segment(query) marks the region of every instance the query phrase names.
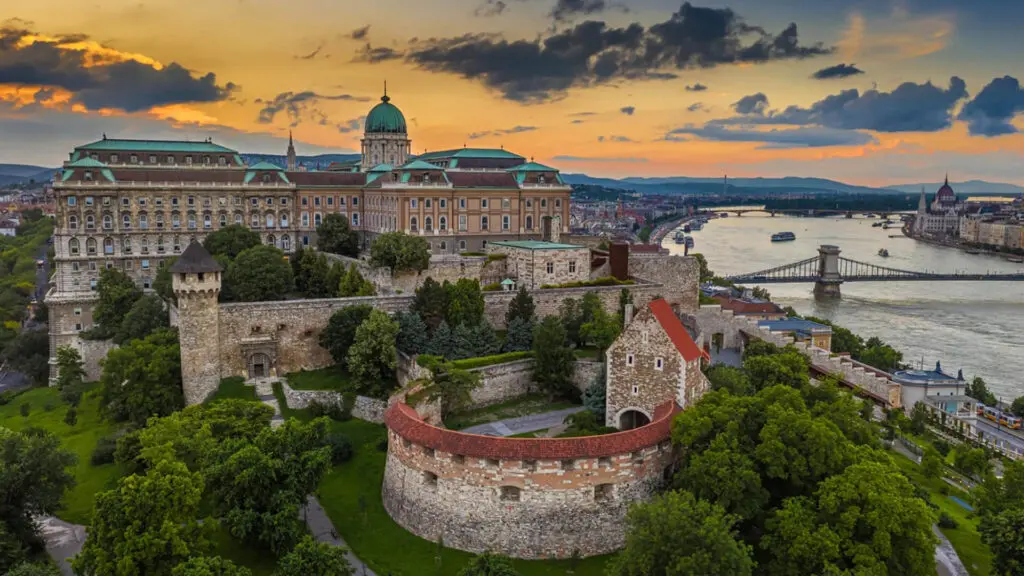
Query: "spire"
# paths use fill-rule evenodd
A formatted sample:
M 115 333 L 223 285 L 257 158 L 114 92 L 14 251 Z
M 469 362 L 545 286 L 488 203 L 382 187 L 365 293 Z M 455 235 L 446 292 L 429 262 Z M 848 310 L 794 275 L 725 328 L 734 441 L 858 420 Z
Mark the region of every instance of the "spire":
M 948 186 L 949 185 L 948 172 L 947 172 L 945 176 L 945 178 L 944 185 Z
M 385 103 L 389 102 L 390 100 L 389 96 L 387 94 L 387 83 L 385 79 L 384 81 L 384 92 L 382 98 L 381 96 L 381 101 Z
M 293 139 L 292 131 L 290 129 L 289 134 L 289 143 L 287 151 L 287 171 L 297 171 L 297 157 Z

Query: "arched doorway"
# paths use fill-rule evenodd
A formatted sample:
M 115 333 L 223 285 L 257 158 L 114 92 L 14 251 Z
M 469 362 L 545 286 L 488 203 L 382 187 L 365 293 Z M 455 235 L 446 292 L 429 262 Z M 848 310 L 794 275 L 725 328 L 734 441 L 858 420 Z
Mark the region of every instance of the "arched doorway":
M 619 416 L 619 430 L 628 430 L 644 426 L 650 423 L 649 417 L 642 412 L 635 410 L 626 410 Z
M 248 372 L 249 378 L 263 378 L 269 376 L 270 368 L 270 359 L 268 355 L 264 353 L 253 353 L 250 357 L 248 365 Z

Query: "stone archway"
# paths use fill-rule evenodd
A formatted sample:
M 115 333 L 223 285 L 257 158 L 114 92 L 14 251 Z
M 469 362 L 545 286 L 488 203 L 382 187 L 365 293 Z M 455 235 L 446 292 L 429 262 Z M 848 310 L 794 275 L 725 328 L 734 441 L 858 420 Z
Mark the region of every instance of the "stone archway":
M 248 364 L 248 376 L 250 379 L 270 377 L 271 365 L 271 360 L 268 354 L 260 352 L 255 352 L 249 355 Z
M 635 409 L 627 409 L 620 414 L 618 420 L 618 428 L 621 430 L 629 430 L 650 424 L 651 419 L 644 413 Z

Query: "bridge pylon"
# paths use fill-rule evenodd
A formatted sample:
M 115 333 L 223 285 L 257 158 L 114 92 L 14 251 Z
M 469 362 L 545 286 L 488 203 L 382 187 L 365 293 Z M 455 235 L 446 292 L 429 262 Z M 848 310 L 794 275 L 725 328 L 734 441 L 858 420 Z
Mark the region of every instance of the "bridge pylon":
M 832 297 L 837 297 L 841 295 L 840 286 L 843 281 L 839 271 L 839 261 L 840 247 L 833 245 L 821 245 L 818 250 L 819 254 L 818 261 L 818 279 L 815 283 L 814 293 L 819 296 Z

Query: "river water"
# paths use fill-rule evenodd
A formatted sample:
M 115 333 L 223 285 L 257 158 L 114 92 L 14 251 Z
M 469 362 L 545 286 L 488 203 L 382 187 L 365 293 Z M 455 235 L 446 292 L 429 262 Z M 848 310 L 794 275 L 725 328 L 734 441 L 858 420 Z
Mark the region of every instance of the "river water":
M 855 282 L 841 285 L 842 297 L 837 300 L 815 300 L 812 284 L 765 284 L 775 302 L 793 307 L 799 313 L 826 318 L 864 337 L 877 336 L 903 352 L 905 362 L 932 368 L 940 360 L 944 371 L 953 374 L 962 367 L 966 379 L 982 376 L 996 395 L 1007 401 L 1024 394 L 1024 282 Z M 748 214 L 710 221 L 702 230 L 692 232 L 695 242 L 694 252 L 704 253 L 712 270 L 721 276 L 752 272 L 816 257 L 819 244 L 839 245 L 842 256 L 863 262 L 916 271 L 1020 272 L 1024 267 L 990 255 L 969 255 L 959 250 L 932 246 L 898 235 L 899 229 L 884 230 L 870 225 L 877 220 L 861 218 L 803 218 Z M 798 239 L 792 242 L 771 243 L 770 234 L 792 230 Z M 683 247 L 674 243 L 670 232 L 662 244 L 674 253 L 683 253 Z M 887 248 L 891 257 L 877 256 L 880 248 Z

